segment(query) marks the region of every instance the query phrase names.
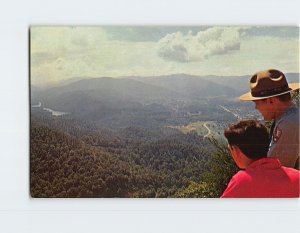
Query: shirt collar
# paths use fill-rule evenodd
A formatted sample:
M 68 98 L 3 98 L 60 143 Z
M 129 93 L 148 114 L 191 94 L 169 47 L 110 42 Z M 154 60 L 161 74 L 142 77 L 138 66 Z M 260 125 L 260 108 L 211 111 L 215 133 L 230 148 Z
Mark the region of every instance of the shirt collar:
M 289 114 L 294 111 L 298 111 L 297 106 L 296 108 L 295 104 L 292 104 L 291 107 L 290 107 L 282 114 L 278 120 L 275 121 L 278 122 L 282 119 Z
M 261 167 L 271 169 L 276 169 L 281 167 L 281 164 L 279 160 L 275 158 L 274 158 L 266 157 L 268 158 L 263 158 L 255 161 L 250 164 L 247 168 L 246 170 L 251 169 L 258 167 Z

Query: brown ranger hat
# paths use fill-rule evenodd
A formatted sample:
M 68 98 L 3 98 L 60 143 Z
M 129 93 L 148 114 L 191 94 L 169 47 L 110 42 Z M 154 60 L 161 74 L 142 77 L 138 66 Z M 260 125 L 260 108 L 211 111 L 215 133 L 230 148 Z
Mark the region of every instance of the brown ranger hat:
M 300 88 L 300 83 L 292 83 L 288 84 L 288 83 L 285 76 L 281 71 L 273 69 L 270 69 L 265 71 L 261 71 L 252 76 L 250 80 L 250 89 L 251 91 L 239 97 L 240 100 L 245 101 L 250 101 L 268 98 L 281 95 L 296 90 Z

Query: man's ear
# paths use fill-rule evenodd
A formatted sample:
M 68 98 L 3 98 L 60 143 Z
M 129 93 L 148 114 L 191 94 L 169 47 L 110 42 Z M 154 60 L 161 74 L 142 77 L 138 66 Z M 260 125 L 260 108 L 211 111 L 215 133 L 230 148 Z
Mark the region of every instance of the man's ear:
M 239 160 L 240 161 L 244 160 L 245 156 L 246 157 L 243 153 L 238 146 L 234 145 L 232 147 L 232 152 L 234 153 L 235 159 Z
M 277 104 L 278 100 L 278 98 L 276 97 L 270 97 L 272 98 L 267 98 L 267 101 L 271 104 Z
M 247 167 L 251 162 L 252 160 L 250 159 L 245 155 L 244 154 L 240 149 L 240 148 L 234 145 L 232 147 L 232 155 L 234 160 L 238 167 L 242 169 L 247 168 Z
M 240 151 L 240 150 L 236 145 L 232 145 L 231 148 L 231 150 L 235 153 L 239 153 Z
M 235 145 L 234 145 L 230 146 L 230 148 L 232 157 L 236 164 L 239 168 L 244 168 L 242 167 L 241 158 L 241 154 L 240 149 Z

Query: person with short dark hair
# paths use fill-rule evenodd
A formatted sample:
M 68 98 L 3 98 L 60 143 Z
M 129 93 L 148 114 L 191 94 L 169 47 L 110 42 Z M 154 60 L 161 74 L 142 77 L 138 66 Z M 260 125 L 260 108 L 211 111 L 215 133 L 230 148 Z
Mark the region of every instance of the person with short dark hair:
M 278 158 L 284 166 L 295 168 L 299 170 L 299 110 L 293 103 L 291 97 L 291 92 L 299 89 L 299 83 L 288 83 L 285 76 L 281 71 L 273 69 L 258 72 L 251 77 L 250 82 L 250 89 L 251 91 L 239 97 L 240 100 L 245 101 L 253 101 L 257 110 L 260 112 L 266 121 L 275 120 L 271 128 L 270 137 L 270 145 L 268 153 L 268 157 Z
M 257 121 L 253 120 L 244 120 L 225 129 L 224 134 L 227 140 L 232 157 L 239 168 L 244 169 L 233 176 L 221 197 L 224 198 L 299 198 L 299 182 L 300 172 L 295 169 L 282 166 L 279 159 L 267 157 L 269 142 L 269 135 L 266 127 Z

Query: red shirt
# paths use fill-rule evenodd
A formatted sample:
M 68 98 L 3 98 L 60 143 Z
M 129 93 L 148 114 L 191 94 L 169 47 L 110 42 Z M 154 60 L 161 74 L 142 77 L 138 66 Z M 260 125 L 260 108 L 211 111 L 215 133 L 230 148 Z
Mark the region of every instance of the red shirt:
M 250 164 L 245 171 L 240 171 L 233 176 L 229 183 L 227 188 L 224 192 L 221 198 L 299 198 L 299 183 L 300 171 L 282 166 L 278 159 L 272 158 L 263 158 L 258 160 L 257 160 Z

